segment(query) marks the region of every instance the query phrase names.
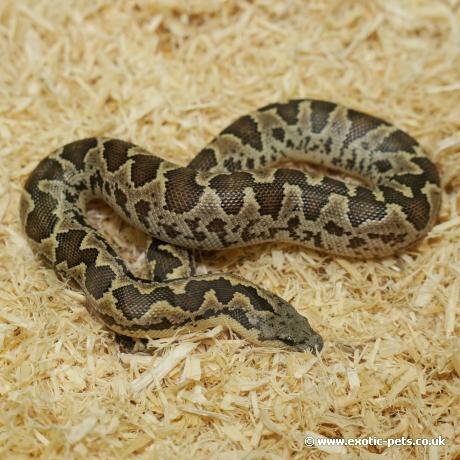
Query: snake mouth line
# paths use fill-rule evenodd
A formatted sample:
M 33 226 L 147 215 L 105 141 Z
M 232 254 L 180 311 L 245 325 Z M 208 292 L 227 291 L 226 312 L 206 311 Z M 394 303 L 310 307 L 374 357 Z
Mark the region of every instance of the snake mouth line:
M 309 351 L 314 354 L 319 353 L 321 352 L 324 346 L 324 341 L 322 337 L 318 334 L 315 334 L 313 337 L 304 342 L 298 344 L 294 347 L 299 351 Z

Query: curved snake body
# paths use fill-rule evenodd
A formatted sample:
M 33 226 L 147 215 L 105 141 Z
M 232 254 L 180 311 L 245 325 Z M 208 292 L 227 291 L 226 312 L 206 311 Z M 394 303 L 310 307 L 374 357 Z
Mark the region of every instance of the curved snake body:
M 114 331 L 132 337 L 160 337 L 171 335 L 176 328 L 199 329 L 222 323 L 253 342 L 286 347 L 294 350 L 321 349 L 322 339 L 293 307 L 277 296 L 241 278 L 227 274 L 194 275 L 189 251 L 181 248 L 210 250 L 241 246 L 268 241 L 287 241 L 344 256 L 361 257 L 380 257 L 395 253 L 423 238 L 433 225 L 441 203 L 440 181 L 436 168 L 413 138 L 385 121 L 330 102 L 311 100 L 293 100 L 269 105 L 240 118 L 224 130 L 184 168 L 152 155 L 140 147 L 120 140 L 104 138 L 83 139 L 63 146 L 41 161 L 27 180 L 21 204 L 21 219 L 32 246 L 58 270 L 78 283 L 88 297 L 90 308 Z M 151 266 L 151 279 L 141 279 L 132 274 L 103 236 L 89 224 L 85 212 L 87 202 L 96 197 L 102 198 L 124 219 L 153 237 L 147 253 Z M 273 164 L 287 159 L 307 161 L 359 176 L 371 186 L 351 184 L 327 176 L 313 177 L 299 170 L 272 168 Z

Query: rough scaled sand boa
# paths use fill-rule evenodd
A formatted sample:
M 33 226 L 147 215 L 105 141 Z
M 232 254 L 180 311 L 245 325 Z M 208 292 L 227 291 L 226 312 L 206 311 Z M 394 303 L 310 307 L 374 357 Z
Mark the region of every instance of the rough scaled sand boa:
M 184 168 L 152 155 L 135 145 L 117 139 L 91 138 L 77 141 L 60 148 L 41 161 L 27 181 L 21 204 L 21 219 L 32 246 L 58 270 L 78 283 L 87 295 L 91 308 L 107 326 L 118 333 L 132 337 L 161 337 L 170 335 L 178 328 L 199 329 L 218 324 L 226 325 L 252 342 L 287 347 L 294 350 L 322 349 L 322 339 L 292 306 L 277 296 L 241 278 L 226 274 L 193 276 L 193 266 L 188 249 L 218 249 L 241 246 L 267 241 L 288 241 L 340 255 L 355 257 L 379 257 L 391 254 L 422 239 L 433 225 L 441 203 L 440 181 L 436 168 L 412 137 L 384 121 L 330 102 L 310 100 L 292 100 L 285 103 L 272 104 L 240 118 L 224 130 Z M 86 203 L 96 197 L 102 198 L 124 219 L 153 237 L 148 252 L 152 280 L 135 277 L 101 234 L 91 227 L 85 215 Z M 371 183 L 372 187 L 350 184 L 325 176 L 312 178 L 302 171 L 270 167 L 285 159 L 304 160 L 352 173 Z

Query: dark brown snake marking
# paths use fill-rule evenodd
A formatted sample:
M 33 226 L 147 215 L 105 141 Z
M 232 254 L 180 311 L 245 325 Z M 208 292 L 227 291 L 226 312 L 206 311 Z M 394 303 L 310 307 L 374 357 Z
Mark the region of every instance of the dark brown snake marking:
M 293 100 L 269 105 L 239 119 L 224 130 L 184 168 L 152 155 L 135 145 L 116 139 L 94 138 L 80 140 L 63 146 L 41 161 L 26 182 L 21 204 L 21 221 L 34 249 L 48 260 L 56 270 L 77 282 L 86 294 L 91 308 L 107 326 L 118 333 L 133 337 L 165 337 L 181 326 L 193 331 L 222 323 L 252 342 L 287 347 L 294 350 L 322 349 L 322 339 L 293 307 L 277 296 L 238 277 L 226 274 L 194 276 L 189 249 L 219 249 L 277 240 L 297 243 L 320 250 L 351 257 L 379 257 L 392 254 L 422 239 L 434 224 L 441 202 L 440 180 L 436 168 L 413 138 L 385 121 L 330 102 L 311 100 Z M 133 275 L 102 235 L 89 225 L 85 214 L 86 202 L 96 197 L 102 198 L 124 219 L 153 237 L 148 252 L 152 279 L 141 279 Z M 325 176 L 313 178 L 298 170 L 269 168 L 272 164 L 286 159 L 305 160 L 359 176 L 372 185 L 368 187 L 350 184 Z

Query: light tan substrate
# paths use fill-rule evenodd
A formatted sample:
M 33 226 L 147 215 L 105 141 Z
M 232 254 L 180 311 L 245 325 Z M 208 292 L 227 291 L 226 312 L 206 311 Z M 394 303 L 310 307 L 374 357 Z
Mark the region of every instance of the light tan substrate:
M 217 458 L 221 459 L 292 458 L 357 458 L 454 458 L 460 454 L 460 349 L 458 320 L 460 287 L 460 5 L 458 1 L 272 1 L 177 0 L 112 2 L 108 0 L 62 2 L 3 0 L 0 4 L 0 219 L 0 458 Z M 120 355 L 112 336 L 87 313 L 82 296 L 62 282 L 32 254 L 18 223 L 18 201 L 22 182 L 42 157 L 65 142 L 91 135 L 117 136 L 147 147 L 158 155 L 183 164 L 234 118 L 269 102 L 293 97 L 316 97 L 346 104 L 392 121 L 420 140 L 441 170 L 445 193 L 442 211 L 436 227 L 420 247 L 381 261 L 355 261 L 333 258 L 297 247 L 273 244 L 206 256 L 201 260 L 211 271 L 231 270 L 281 295 L 307 316 L 327 342 L 321 357 L 256 347 L 218 330 L 159 342 L 160 350 L 152 357 Z M 315 449 L 302 446 L 305 435 L 333 437 L 446 437 L 448 447 L 343 447 Z M 127 231 L 116 236 L 126 256 L 139 263 L 139 245 L 129 246 L 133 234 Z M 91 214 L 108 230 L 125 226 L 97 208 Z

